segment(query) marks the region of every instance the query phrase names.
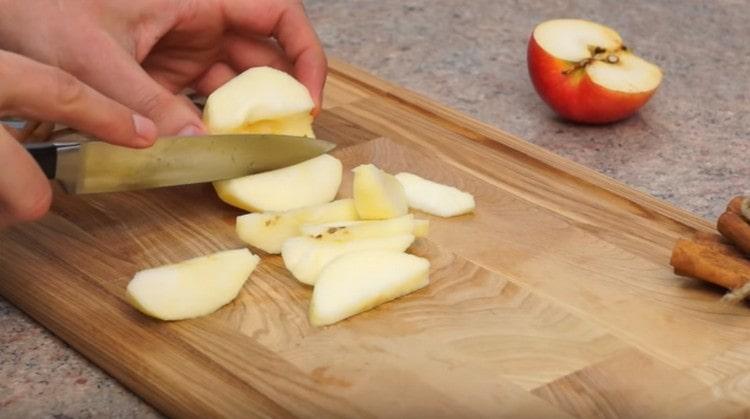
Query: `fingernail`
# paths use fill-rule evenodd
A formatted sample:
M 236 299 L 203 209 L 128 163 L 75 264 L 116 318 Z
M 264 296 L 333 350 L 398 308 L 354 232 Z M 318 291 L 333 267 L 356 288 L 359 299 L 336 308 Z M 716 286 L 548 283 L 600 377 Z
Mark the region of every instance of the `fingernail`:
M 155 140 L 157 138 L 158 132 L 157 128 L 154 122 L 144 116 L 137 114 L 133 114 L 132 117 L 135 130 L 138 136 L 136 140 L 139 143 L 143 145 L 151 145 Z
M 194 125 L 188 125 L 181 129 L 177 134 L 179 136 L 196 136 L 205 134 L 205 130 L 202 128 L 198 127 Z

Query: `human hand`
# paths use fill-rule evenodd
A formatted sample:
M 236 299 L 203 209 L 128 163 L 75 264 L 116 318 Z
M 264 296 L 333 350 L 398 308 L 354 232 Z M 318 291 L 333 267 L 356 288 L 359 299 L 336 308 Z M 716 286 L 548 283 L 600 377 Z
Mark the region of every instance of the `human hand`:
M 7 0 L 0 0 L 3 12 L 0 16 L 0 48 L 8 49 L 64 69 L 103 94 L 154 120 L 161 134 L 198 133 L 205 129 L 196 108 L 177 93 L 190 86 L 204 96 L 249 67 L 267 65 L 289 72 L 308 88 L 319 112 L 327 68 L 325 54 L 299 0 L 132 0 L 125 2 L 114 0 L 36 0 L 32 3 Z
M 12 116 L 38 120 L 57 121 L 79 130 L 87 132 L 111 143 L 133 147 L 145 147 L 153 143 L 157 136 L 157 128 L 153 122 L 135 113 L 123 105 L 104 96 L 60 69 L 42 64 L 10 52 L 0 51 L 0 118 Z M 45 214 L 50 206 L 52 195 L 50 185 L 38 165 L 11 133 L 0 125 L 0 228 L 19 222 L 38 218 Z

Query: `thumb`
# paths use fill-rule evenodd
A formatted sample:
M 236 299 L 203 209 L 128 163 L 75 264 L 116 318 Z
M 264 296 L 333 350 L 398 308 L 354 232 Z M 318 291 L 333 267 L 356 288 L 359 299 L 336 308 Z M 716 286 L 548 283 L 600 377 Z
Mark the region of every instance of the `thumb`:
M 0 127 L 0 229 L 17 222 L 38 219 L 46 213 L 51 203 L 52 193 L 49 182 L 44 175 L 37 164 L 26 151 L 4 128 Z

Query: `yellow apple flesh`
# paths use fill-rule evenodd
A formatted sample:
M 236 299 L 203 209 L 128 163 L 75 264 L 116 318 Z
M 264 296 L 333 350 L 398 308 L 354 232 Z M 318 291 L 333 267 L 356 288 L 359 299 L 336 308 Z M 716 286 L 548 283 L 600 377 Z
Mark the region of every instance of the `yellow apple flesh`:
M 330 262 L 321 272 L 315 285 L 309 311 L 309 319 L 314 326 L 330 325 L 359 313 L 369 310 L 379 305 L 415 291 L 428 285 L 429 281 L 429 262 L 423 258 L 399 252 L 383 250 L 346 253 Z
M 295 165 L 275 170 L 224 181 L 214 182 L 214 187 L 220 199 L 229 204 L 248 211 L 285 211 L 329 202 L 334 199 L 338 191 L 342 177 L 342 163 L 337 159 L 329 155 L 322 155 Z
M 371 164 L 366 164 L 354 168 L 353 195 L 356 207 L 360 217 L 365 220 L 372 220 L 393 218 L 405 215 L 409 211 L 403 187 L 394 177 Z
M 412 234 L 416 237 L 422 237 L 426 235 L 428 230 L 428 224 L 427 220 L 415 220 L 413 214 L 408 214 L 404 216 L 385 220 L 359 221 L 339 221 L 313 225 L 306 225 L 302 226 L 301 230 L 303 234 L 309 237 L 325 240 L 344 241 L 357 239 L 381 237 L 403 234 Z
M 328 203 L 282 212 L 251 213 L 237 217 L 236 224 L 236 231 L 240 239 L 252 246 L 272 254 L 279 254 L 283 243 L 288 239 L 302 234 L 301 226 L 308 223 L 345 222 L 344 220 L 357 220 L 358 216 L 352 199 L 343 199 Z
M 126 295 L 129 302 L 140 311 L 147 315 L 163 320 L 178 320 L 198 317 L 210 314 L 233 300 L 261 259 L 246 249 L 236 249 L 195 258 L 178 263 L 145 270 L 136 273 L 128 285 Z
M 282 246 L 282 255 L 285 266 L 299 282 L 311 285 L 315 283 L 320 272 L 330 261 L 343 254 L 365 250 L 390 250 L 402 252 L 409 248 L 416 238 L 410 234 L 401 235 L 344 241 L 327 241 L 304 236 L 289 238 Z
M 475 208 L 475 201 L 473 196 L 454 187 L 445 185 L 425 179 L 410 173 L 403 172 L 396 175 L 396 179 L 400 182 L 404 189 L 409 207 L 430 214 L 442 217 L 451 217 L 472 212 Z
M 243 133 L 256 133 L 279 134 L 314 137 L 312 125 L 313 118 L 311 114 L 314 104 L 307 89 L 293 77 L 282 71 L 267 67 L 256 67 L 245 71 L 217 89 L 207 99 L 203 113 L 204 122 L 211 133 L 216 134 Z

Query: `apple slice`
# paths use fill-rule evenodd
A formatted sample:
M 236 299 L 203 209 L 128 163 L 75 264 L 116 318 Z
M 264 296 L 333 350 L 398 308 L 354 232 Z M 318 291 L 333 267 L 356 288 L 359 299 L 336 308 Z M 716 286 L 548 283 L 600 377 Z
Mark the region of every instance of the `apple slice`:
M 163 320 L 177 320 L 198 317 L 212 313 L 234 299 L 261 259 L 245 248 L 225 251 L 206 256 L 199 257 L 178 263 L 145 270 L 138 272 L 128 284 L 126 294 L 129 301 L 135 308 L 147 315 Z
M 343 199 L 328 203 L 282 212 L 251 213 L 237 217 L 236 222 L 236 231 L 240 239 L 252 246 L 272 254 L 280 254 L 282 244 L 288 239 L 302 234 L 301 226 L 307 223 L 323 223 L 332 221 L 343 222 L 350 222 L 342 220 L 357 220 L 358 216 L 352 199 Z
M 314 326 L 322 326 L 332 324 L 427 286 L 429 282 L 429 263 L 426 259 L 403 253 L 384 250 L 371 250 L 345 254 L 335 259 L 323 269 L 314 288 L 309 313 L 309 319 Z
M 353 196 L 360 218 L 367 220 L 374 219 L 385 219 L 397 217 L 407 214 L 408 207 L 403 188 L 399 182 L 391 175 L 381 170 L 371 163 L 354 168 Z
M 203 113 L 204 122 L 210 132 L 215 134 L 238 133 L 260 133 L 292 135 L 314 137 L 312 125 L 313 118 L 311 114 L 314 104 L 307 89 L 301 83 L 285 72 L 268 67 L 256 67 L 243 72 L 217 89 L 207 98 Z
M 311 285 L 315 283 L 320 272 L 330 261 L 343 254 L 365 250 L 391 250 L 399 252 L 405 251 L 414 241 L 415 237 L 410 234 L 345 241 L 326 241 L 304 236 L 288 239 L 282 246 L 282 257 L 286 267 L 296 279 L 303 283 Z
M 649 100 L 661 82 L 662 74 L 658 67 L 636 56 L 624 44 L 619 34 L 610 28 L 589 21 L 572 19 L 558 19 L 543 22 L 534 29 L 529 42 L 527 54 L 528 68 L 533 85 L 541 97 L 550 107 L 564 118 L 583 123 L 607 123 L 623 119 L 633 114 Z
M 338 191 L 342 178 L 342 165 L 339 160 L 329 155 L 325 154 L 292 166 L 239 178 L 214 182 L 215 191 L 223 201 L 231 205 L 250 211 L 285 211 L 329 202 L 334 199 Z
M 415 209 L 434 215 L 445 217 L 450 217 L 472 212 L 475 208 L 475 201 L 473 196 L 456 188 L 425 179 L 410 173 L 402 172 L 395 176 L 404 188 L 406 195 L 409 207 Z
M 413 214 L 408 214 L 404 216 L 385 220 L 359 221 L 339 221 L 322 224 L 312 225 L 302 225 L 301 232 L 305 235 L 316 239 L 341 241 L 390 236 L 402 234 L 412 234 L 416 237 L 421 237 L 427 235 L 428 225 L 420 222 L 423 221 L 427 224 L 427 220 L 415 220 Z

